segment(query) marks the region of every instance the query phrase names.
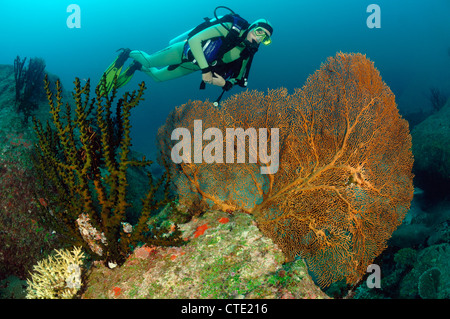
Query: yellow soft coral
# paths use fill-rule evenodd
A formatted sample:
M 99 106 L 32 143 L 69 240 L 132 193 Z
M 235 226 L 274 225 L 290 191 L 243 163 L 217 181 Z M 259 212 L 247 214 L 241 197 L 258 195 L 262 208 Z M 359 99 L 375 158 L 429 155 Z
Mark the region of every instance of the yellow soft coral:
M 65 249 L 59 250 L 55 250 L 55 255 L 49 257 L 39 262 L 33 268 L 33 273 L 31 273 L 31 280 L 27 279 L 28 288 L 27 289 L 27 299 L 70 299 L 74 297 L 81 287 L 81 271 L 84 255 L 80 247 L 74 247 L 72 251 Z

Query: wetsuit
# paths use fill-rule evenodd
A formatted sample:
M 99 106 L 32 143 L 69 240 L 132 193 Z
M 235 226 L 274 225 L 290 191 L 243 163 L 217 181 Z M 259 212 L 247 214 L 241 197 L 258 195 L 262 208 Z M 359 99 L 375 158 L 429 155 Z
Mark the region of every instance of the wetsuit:
M 192 36 L 189 40 L 176 43 L 160 51 L 150 55 L 140 50 L 134 50 L 130 52 L 130 57 L 142 64 L 141 70 L 157 82 L 165 81 L 181 77 L 199 70 L 207 70 L 210 65 L 208 62 L 211 58 L 210 56 L 205 56 L 204 49 L 205 44 L 210 40 L 214 41 L 221 37 L 222 39 L 226 37 L 228 33 L 227 29 L 218 23 Z M 242 51 L 246 48 L 243 42 L 224 53 L 222 57 L 218 57 L 217 63 L 222 66 L 222 69 L 226 69 L 227 65 L 231 65 L 230 63 L 239 59 Z M 246 74 L 246 68 L 250 57 L 241 60 L 239 72 L 234 73 L 234 78 L 224 78 L 234 85 Z M 227 28 L 231 28 L 232 23 L 226 23 Z M 242 36 L 247 30 L 242 30 L 240 36 Z M 222 72 L 221 76 L 225 75 Z

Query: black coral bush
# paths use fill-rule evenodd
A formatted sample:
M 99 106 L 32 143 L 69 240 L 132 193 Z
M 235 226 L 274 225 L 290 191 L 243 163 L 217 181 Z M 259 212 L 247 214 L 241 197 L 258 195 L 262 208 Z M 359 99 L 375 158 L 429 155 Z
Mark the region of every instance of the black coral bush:
M 145 83 L 140 83 L 138 91 L 127 92 L 117 102 L 113 111 L 113 103 L 117 92 L 114 88 L 110 97 L 101 91 L 101 87 L 106 85 L 104 77 L 96 89 L 94 98 L 90 94 L 90 80 L 83 87 L 78 78 L 74 81 L 75 87 L 73 94 L 75 105 L 74 113 L 69 103 L 63 104 L 62 97 L 62 89 L 58 80 L 56 84 L 56 93 L 54 97 L 49 87 L 50 84 L 46 76 L 45 85 L 53 126 L 48 122 L 45 129 L 40 121 L 34 120 L 34 126 L 38 139 L 35 164 L 38 169 L 49 203 L 53 203 L 54 210 L 48 211 L 47 217 L 68 240 L 78 242 L 90 251 L 93 256 L 120 264 L 135 246 L 145 242 L 164 245 L 175 245 L 180 243 L 179 233 L 177 229 L 169 236 L 162 234 L 163 230 L 153 230 L 148 227 L 147 222 L 151 215 L 170 201 L 166 186 L 168 181 L 164 176 L 156 183 L 149 172 L 149 191 L 143 200 L 142 211 L 136 223 L 132 225 L 127 218 L 127 209 L 131 207 L 128 195 L 128 187 L 127 172 L 133 167 L 145 167 L 152 163 L 144 158 L 140 161 L 130 157 L 131 142 L 130 133 L 130 112 L 143 98 Z M 155 196 L 157 190 L 161 188 L 165 196 L 158 201 Z

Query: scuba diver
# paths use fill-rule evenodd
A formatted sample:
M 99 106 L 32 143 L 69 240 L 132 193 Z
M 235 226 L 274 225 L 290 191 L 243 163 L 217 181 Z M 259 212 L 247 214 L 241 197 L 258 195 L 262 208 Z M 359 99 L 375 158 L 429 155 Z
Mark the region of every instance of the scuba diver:
M 259 19 L 250 24 L 227 7 L 217 7 L 214 12 L 215 19 L 205 18 L 205 22 L 172 40 L 167 48 L 150 55 L 140 50 L 118 49 L 122 51 L 116 59 L 105 72 L 106 80 L 106 93 L 111 92 L 115 77 L 117 77 L 117 87 L 121 87 L 130 81 L 134 73 L 138 70 L 148 74 L 155 82 L 160 82 L 178 78 L 200 70 L 202 74 L 200 89 L 204 89 L 206 84 L 218 86 L 224 89 L 214 105 L 218 104 L 224 92 L 229 90 L 235 85 L 246 86 L 252 60 L 261 43 L 267 45 L 271 43 L 271 37 L 273 33 L 273 26 L 265 19 Z M 216 12 L 220 8 L 224 8 L 232 12 L 219 18 Z M 132 62 L 122 73 L 122 67 L 128 58 L 133 58 Z

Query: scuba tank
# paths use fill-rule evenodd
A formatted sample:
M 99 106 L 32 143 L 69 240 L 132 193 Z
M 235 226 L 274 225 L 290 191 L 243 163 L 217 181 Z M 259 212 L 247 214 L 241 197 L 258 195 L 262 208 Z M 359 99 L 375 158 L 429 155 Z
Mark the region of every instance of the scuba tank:
M 199 26 L 192 28 L 185 32 L 181 34 L 169 41 L 169 45 L 172 45 L 176 43 L 186 41 L 192 35 L 191 33 Z M 212 25 L 216 24 L 217 21 L 223 17 L 224 16 L 219 16 L 218 18 L 214 18 L 210 20 L 209 18 L 204 18 L 205 20 L 205 22 L 209 22 Z
M 226 52 L 238 43 L 242 42 L 241 30 L 246 30 L 250 24 L 228 7 L 219 6 L 214 9 L 214 19 L 204 18 L 205 21 L 195 27 L 190 29 L 169 41 L 170 46 L 176 43 L 184 42 L 188 40 L 193 36 L 210 27 L 219 24 L 229 32 L 224 39 L 220 38 L 213 40 L 209 39 L 203 46 L 203 51 L 207 60 L 208 64 L 214 65 L 215 72 L 221 75 L 226 80 L 234 75 L 238 75 L 242 64 L 243 58 L 249 58 L 244 79 L 235 84 L 245 88 L 254 53 L 257 51 L 257 46 L 250 51 L 246 50 L 247 55 L 245 57 L 241 55 L 240 59 L 231 64 L 227 64 L 225 69 L 219 65 L 217 65 L 216 56 Z M 234 85 L 227 81 L 227 85 L 224 86 L 222 92 L 213 105 L 218 106 L 221 99 L 225 92 L 229 90 Z M 217 16 L 217 10 L 221 8 L 231 12 L 222 16 Z M 189 57 L 189 45 L 185 46 L 183 56 Z M 168 66 L 170 71 L 177 68 L 180 64 Z M 206 86 L 203 80 L 199 88 L 202 89 Z M 231 23 L 230 27 L 225 24 Z M 195 62 L 195 60 L 192 61 L 188 59 L 188 61 Z
M 169 41 L 169 45 L 173 45 L 173 44 L 187 40 L 194 35 L 203 30 L 213 25 L 218 24 L 222 25 L 226 30 L 230 31 L 228 27 L 224 25 L 224 22 L 230 22 L 223 18 L 226 16 L 231 16 L 236 15 L 234 11 L 228 7 L 222 6 L 217 6 L 214 11 L 214 18 L 212 19 L 206 17 L 204 22 L 189 30 L 183 33 Z M 226 15 L 222 16 L 217 16 L 217 9 L 227 9 L 230 13 Z

